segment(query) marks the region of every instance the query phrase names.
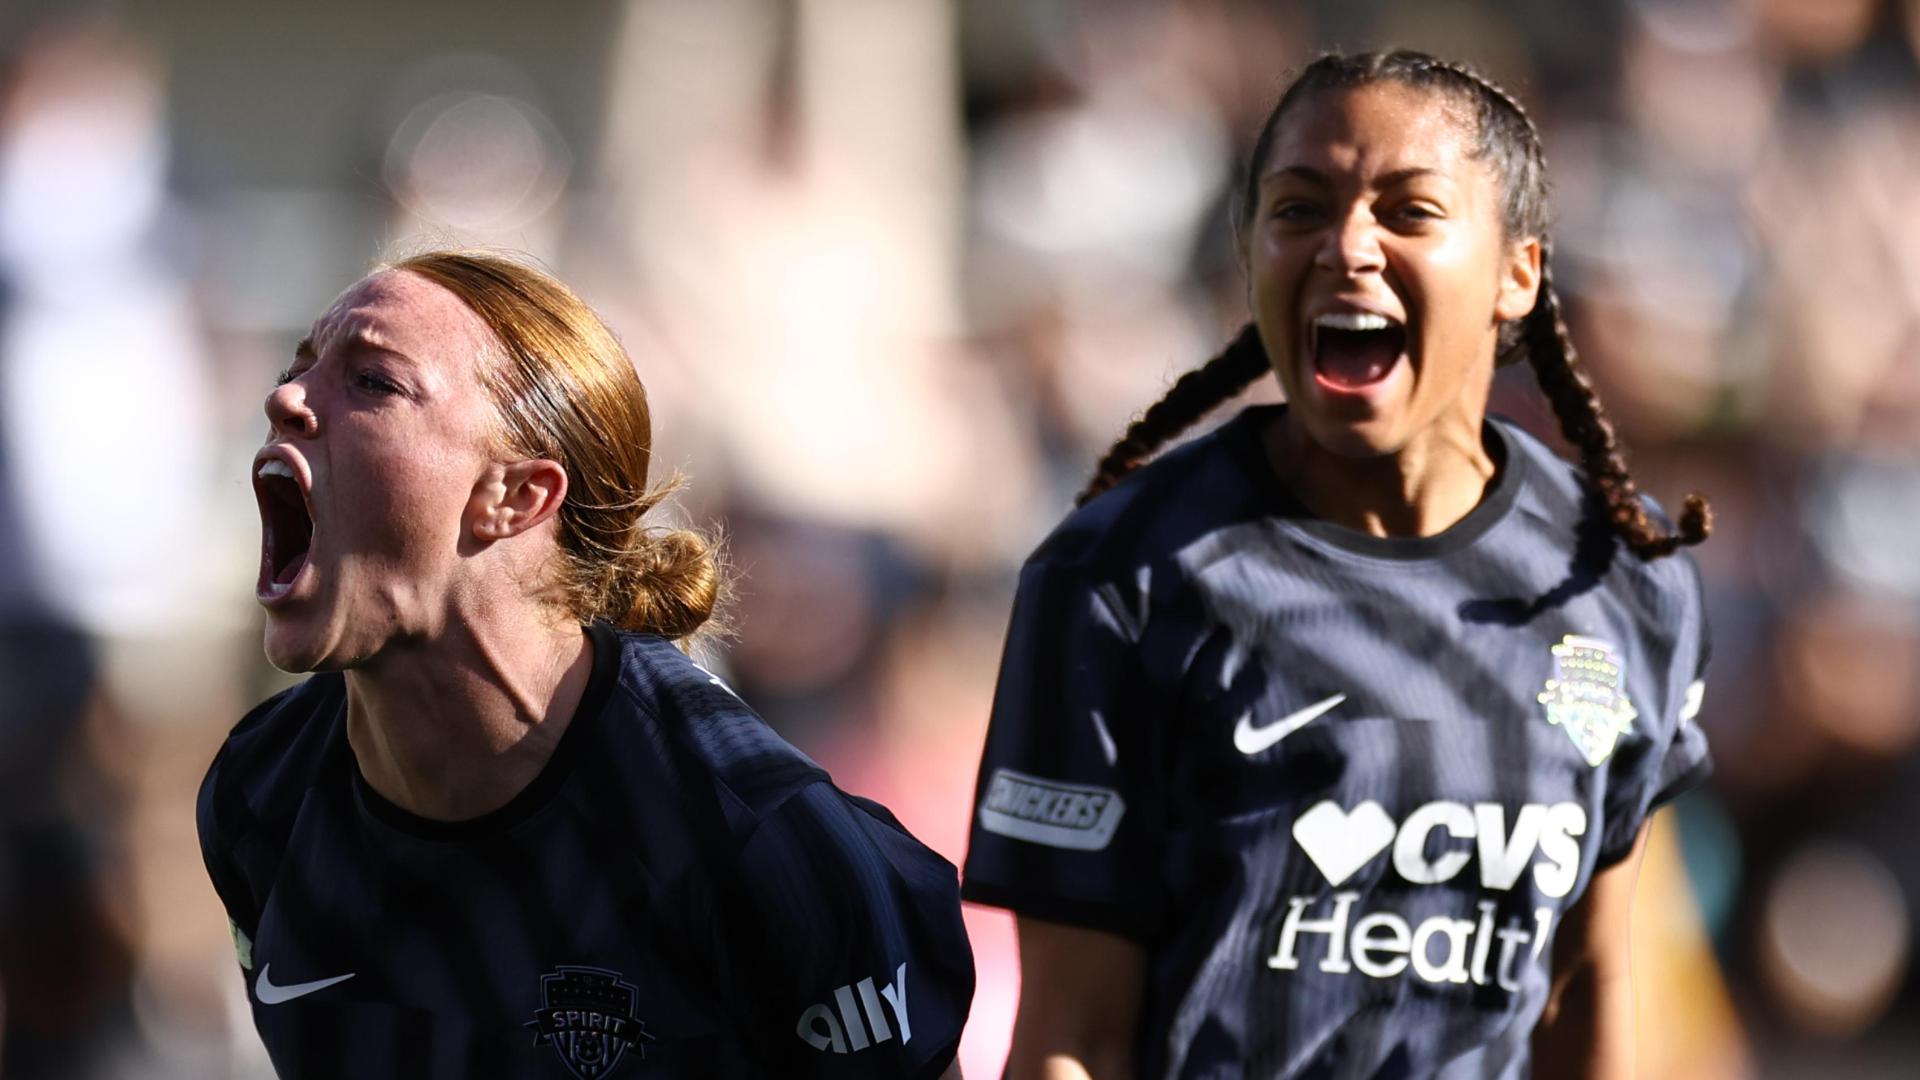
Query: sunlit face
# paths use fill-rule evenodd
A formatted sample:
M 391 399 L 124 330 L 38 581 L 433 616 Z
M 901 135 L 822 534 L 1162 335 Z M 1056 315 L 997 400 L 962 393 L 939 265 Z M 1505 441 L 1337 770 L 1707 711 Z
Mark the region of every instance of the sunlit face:
M 255 461 L 254 484 L 262 515 L 264 545 L 256 596 L 267 612 L 265 643 L 268 660 L 286 671 L 339 669 L 364 664 L 396 641 L 429 637 L 441 627 L 461 581 L 468 508 L 491 458 L 497 413 L 479 379 L 478 367 L 492 340 L 486 325 L 451 292 L 414 274 L 386 270 L 353 285 L 315 322 L 281 385 L 266 398 L 270 437 Z
M 1436 93 L 1385 82 L 1353 89 L 1321 92 L 1298 102 L 1283 116 L 1259 179 L 1246 245 L 1250 300 L 1262 341 L 1291 405 L 1288 418 L 1319 446 L 1345 457 L 1373 457 L 1400 453 L 1419 440 L 1464 432 L 1476 442 L 1490 383 L 1499 324 L 1532 308 L 1537 277 L 1537 242 L 1504 236 L 1499 181 L 1489 166 L 1475 158 L 1471 116 Z

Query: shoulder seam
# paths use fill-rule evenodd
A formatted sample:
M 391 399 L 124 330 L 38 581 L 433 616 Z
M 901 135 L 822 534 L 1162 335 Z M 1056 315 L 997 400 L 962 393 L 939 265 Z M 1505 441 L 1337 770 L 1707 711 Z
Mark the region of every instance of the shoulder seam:
M 1236 419 L 1231 417 L 1225 424 L 1179 444 L 1126 476 L 1112 489 L 1065 516 L 1041 542 L 1025 564 L 1075 569 L 1089 585 L 1109 579 L 1102 564 L 1114 558 L 1114 552 L 1130 553 L 1141 536 L 1151 526 L 1158 493 L 1201 471 L 1211 456 L 1230 453 L 1222 441 L 1222 431 Z

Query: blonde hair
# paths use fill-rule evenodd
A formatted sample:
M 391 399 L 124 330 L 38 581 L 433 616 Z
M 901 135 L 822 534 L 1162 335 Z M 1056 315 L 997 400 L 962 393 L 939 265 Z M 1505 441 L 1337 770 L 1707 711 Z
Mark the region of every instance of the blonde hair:
M 453 292 L 490 328 L 502 355 L 482 368 L 482 377 L 499 411 L 508 452 L 557 461 L 567 472 L 569 487 L 558 517 L 558 581 L 566 606 L 582 623 L 604 619 L 623 629 L 654 633 L 674 641 L 687 638 L 710 623 L 728 590 L 717 541 L 697 531 L 646 524 L 645 515 L 678 487 L 679 477 L 650 490 L 651 416 L 645 392 L 626 350 L 589 306 L 549 273 L 497 253 L 443 249 L 410 256 L 386 266 L 420 276 Z

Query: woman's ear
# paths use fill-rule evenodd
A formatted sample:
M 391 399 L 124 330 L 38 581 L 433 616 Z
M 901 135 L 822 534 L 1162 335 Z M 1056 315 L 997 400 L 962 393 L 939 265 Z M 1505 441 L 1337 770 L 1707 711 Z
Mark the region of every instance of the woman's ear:
M 469 527 L 475 539 L 489 542 L 509 539 L 533 529 L 554 516 L 564 503 L 568 487 L 567 471 L 558 463 L 548 459 L 531 459 L 507 464 L 491 464 L 475 486 L 468 507 Z
M 1506 322 L 1526 317 L 1533 309 L 1537 301 L 1541 275 L 1542 246 L 1539 237 L 1529 237 L 1509 245 L 1502 261 L 1499 290 L 1496 300 L 1495 316 L 1497 321 Z

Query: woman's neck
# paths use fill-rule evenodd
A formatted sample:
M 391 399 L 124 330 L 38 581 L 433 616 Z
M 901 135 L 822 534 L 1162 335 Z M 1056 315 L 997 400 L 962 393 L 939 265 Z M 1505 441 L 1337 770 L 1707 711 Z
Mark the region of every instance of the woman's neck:
M 405 811 L 437 821 L 469 820 L 499 808 L 528 786 L 549 760 L 580 704 L 592 671 L 593 653 L 590 640 L 578 624 L 537 619 L 450 621 L 441 634 L 389 650 L 371 664 L 347 671 L 349 743 L 364 777 L 377 793 Z
M 1458 412 L 1447 415 L 1409 441 L 1400 451 L 1372 458 L 1344 457 L 1320 447 L 1301 426 L 1285 416 L 1267 426 L 1262 439 L 1268 462 L 1292 492 L 1317 518 L 1376 537 L 1427 537 L 1443 532 L 1464 518 L 1479 504 L 1499 470 L 1482 437 L 1483 414 Z

